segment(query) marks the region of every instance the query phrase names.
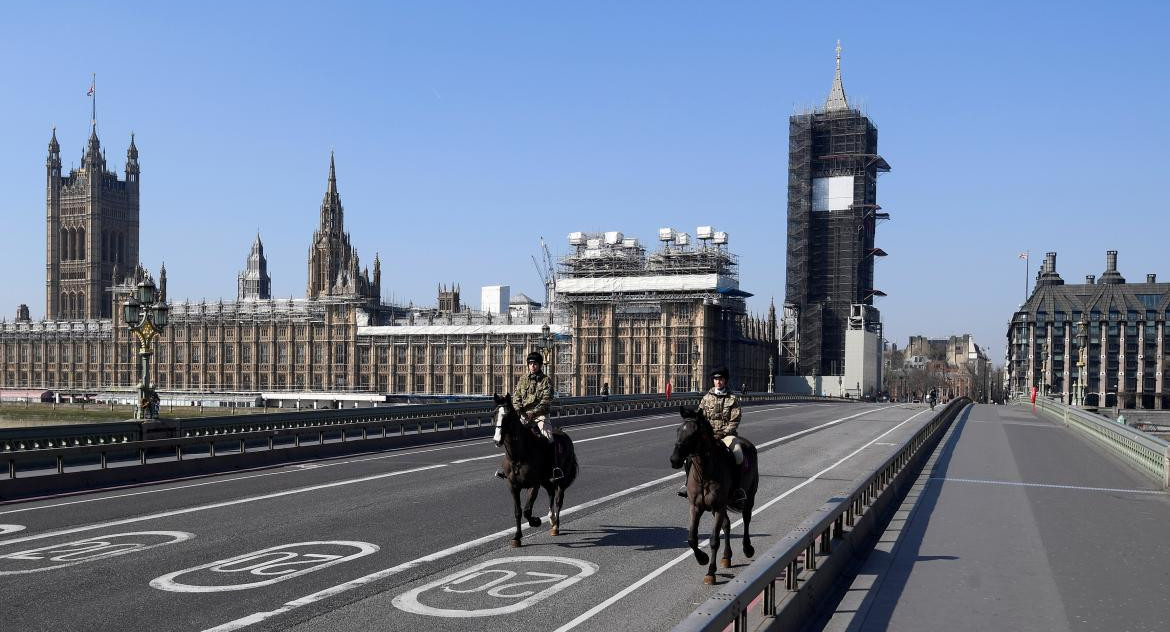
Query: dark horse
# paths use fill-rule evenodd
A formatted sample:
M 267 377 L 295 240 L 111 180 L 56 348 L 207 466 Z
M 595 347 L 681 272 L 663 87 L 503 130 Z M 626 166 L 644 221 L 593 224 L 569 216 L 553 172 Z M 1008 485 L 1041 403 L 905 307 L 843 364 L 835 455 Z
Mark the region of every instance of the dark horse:
M 682 467 L 687 457 L 691 462 L 686 485 L 691 517 L 688 538 L 688 543 L 699 564 L 709 564 L 704 581 L 708 585 L 715 583 L 715 557 L 719 550 L 721 528 L 728 541 L 721 562 L 723 568 L 730 567 L 732 555 L 730 533 L 731 521 L 727 513 L 729 509 L 743 514 L 743 551 L 748 558 L 755 556 L 750 537 L 750 521 L 758 484 L 757 449 L 748 441 L 739 437 L 745 462 L 742 468 L 736 465 L 734 456 L 721 441 L 716 439 L 712 428 L 700 408 L 680 407 L 680 414 L 684 419 L 677 431 L 677 440 L 670 459 L 672 467 L 676 469 Z M 710 540 L 710 557 L 699 549 L 697 531 L 703 512 L 710 512 L 716 517 Z M 736 502 L 733 495 L 736 480 L 746 493 L 746 498 Z M 741 469 L 740 476 L 736 477 L 736 469 Z
M 516 529 L 511 546 L 521 547 L 521 515 L 525 518 L 531 527 L 541 526 L 540 519 L 532 516 L 532 509 L 539 491 L 543 487 L 549 496 L 550 508 L 548 517 L 551 523 L 550 535 L 558 536 L 560 516 L 565 491 L 574 481 L 578 473 L 578 467 L 572 442 L 568 435 L 560 432 L 554 433 L 554 445 L 550 444 L 522 421 L 520 416 L 513 406 L 510 395 L 494 395 L 496 408 L 494 418 L 495 422 L 494 441 L 497 446 L 504 446 L 505 452 L 502 470 L 506 475 L 514 502 Z M 562 477 L 552 481 L 554 448 L 560 451 Z M 522 511 L 520 501 L 521 489 L 531 489 L 530 493 Z

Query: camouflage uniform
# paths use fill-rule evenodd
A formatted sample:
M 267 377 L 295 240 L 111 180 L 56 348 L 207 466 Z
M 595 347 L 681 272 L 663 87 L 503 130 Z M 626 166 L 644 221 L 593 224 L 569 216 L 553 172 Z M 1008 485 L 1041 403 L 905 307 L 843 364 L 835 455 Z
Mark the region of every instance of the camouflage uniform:
M 545 373 L 539 372 L 527 374 L 520 378 L 517 388 L 512 397 L 513 405 L 526 421 L 534 421 L 540 418 L 547 418 L 552 403 L 553 395 L 551 381 Z
M 713 387 L 700 401 L 699 406 L 713 429 L 716 438 L 722 440 L 726 437 L 736 435 L 741 416 L 740 404 L 737 397 L 728 391 L 721 394 Z

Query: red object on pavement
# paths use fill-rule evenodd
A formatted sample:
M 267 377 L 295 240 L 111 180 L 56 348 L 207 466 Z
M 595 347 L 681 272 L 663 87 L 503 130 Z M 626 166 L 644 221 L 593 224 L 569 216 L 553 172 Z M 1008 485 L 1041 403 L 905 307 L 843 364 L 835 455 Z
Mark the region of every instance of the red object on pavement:
M 1031 402 L 1034 404 L 1036 401 L 1038 391 L 1037 387 L 1033 386 L 1031 389 Z
M 671 395 L 672 390 L 671 387 L 671 383 L 667 382 L 665 387 L 665 391 L 666 399 L 669 400 Z

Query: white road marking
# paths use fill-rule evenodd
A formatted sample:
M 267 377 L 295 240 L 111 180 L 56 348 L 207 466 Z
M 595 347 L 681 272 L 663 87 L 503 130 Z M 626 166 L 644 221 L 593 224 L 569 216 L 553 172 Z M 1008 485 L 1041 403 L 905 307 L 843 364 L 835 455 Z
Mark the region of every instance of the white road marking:
M 203 631 L 205 632 L 228 632 L 246 627 L 299 608 L 374 582 L 421 565 L 447 557 L 514 533 L 514 528 L 507 528 L 392 567 L 387 568 L 319 591 L 288 602 L 272 611 L 254 613 Z M 562 516 L 579 512 L 594 506 L 644 490 L 683 476 L 683 472 L 680 471 L 562 510 Z M 772 501 L 760 509 L 770 506 L 840 464 L 843 459 Z M 837 420 L 826 425 L 857 417 L 868 412 L 876 412 L 885 408 L 878 408 Z M 918 413 L 878 436 L 882 437 L 922 413 Z M 780 438 L 771 443 L 808 433 L 808 429 Z M 526 523 L 522 523 L 522 532 L 530 529 Z M 689 551 L 678 559 L 684 559 L 690 555 Z M 665 567 L 658 572 L 665 572 Z
M 399 595 L 392 600 L 394 606 L 406 612 L 423 615 L 450 618 L 480 617 L 507 614 L 522 610 L 596 573 L 598 566 L 592 562 L 571 558 L 551 556 L 518 556 L 491 560 L 451 574 Z M 519 600 L 503 606 L 472 610 L 433 607 L 422 603 L 418 599 L 420 595 L 441 585 L 447 593 L 466 594 L 482 592 L 493 598 Z M 539 568 L 547 568 L 550 562 L 575 567 L 576 574 L 568 575 L 529 570 L 520 578 L 525 581 L 509 582 L 519 574 L 511 569 L 485 569 L 505 565 L 521 566 L 525 563 L 540 563 Z M 497 572 L 498 576 L 472 588 L 465 588 L 461 585 L 486 576 Z M 545 587 L 538 591 L 531 589 L 540 586 Z
M 866 414 L 891 408 L 894 406 L 888 406 L 860 412 L 854 415 L 835 420 L 822 424 L 782 437 L 756 445 L 757 449 L 759 449 L 773 445 L 789 439 L 850 420 Z
M 440 468 L 447 467 L 447 463 L 427 466 L 316 485 L 243 498 L 162 512 L 79 527 L 69 528 L 0 541 L 0 546 L 82 532 L 152 520 L 242 504 L 347 485 Z
M 386 455 L 384 450 L 367 452 L 378 456 L 320 463 L 311 462 L 286 464 L 286 469 L 224 479 L 209 480 L 191 484 L 152 489 L 113 495 L 0 511 L 0 515 L 17 513 L 75 505 L 205 486 L 222 484 L 255 478 L 292 474 L 319 467 L 329 467 L 416 455 L 439 451 L 463 448 L 481 442 L 481 438 L 459 440 L 435 447 L 400 451 Z M 604 427 L 637 423 L 648 419 L 665 418 L 672 415 L 655 415 L 623 420 L 598 422 L 574 426 L 580 429 Z M 745 413 L 756 412 L 764 412 L 798 406 L 820 406 L 820 404 L 808 404 L 794 403 L 765 408 L 746 409 Z M 497 453 L 488 456 L 452 461 L 451 463 L 461 463 L 498 457 Z M 206 477 L 205 475 L 169 479 L 172 481 Z M 253 469 L 270 469 L 272 466 L 261 466 Z M 29 502 L 37 499 L 23 499 L 17 502 Z M 157 481 L 153 484 L 163 484 L 168 481 Z
M 23 525 L 11 524 L 0 524 L 0 535 L 4 535 L 21 531 L 27 528 Z
M 567 632 L 606 609 L 610 606 L 684 560 L 693 557 L 693 553 L 688 550 L 614 595 L 558 628 L 553 632 Z M 751 512 L 755 516 L 800 489 L 811 483 L 892 432 L 921 414 L 929 411 L 923 411 L 915 414 L 886 431 L 874 439 L 790 489 Z M 742 518 L 732 523 L 731 528 L 735 529 L 743 523 Z M 709 545 L 709 540 L 703 540 L 698 546 L 703 549 Z
M 380 547 L 370 543 L 354 541 L 313 541 L 280 545 L 181 570 L 158 577 L 150 582 L 150 587 L 171 592 L 204 593 L 245 590 L 269 585 L 362 557 L 378 551 Z M 259 577 L 267 579 L 234 584 L 192 584 L 180 582 L 175 579 L 187 575 L 194 575 L 195 579 L 186 581 L 198 581 L 199 571 L 206 571 L 204 579 L 215 579 L 213 573 L 228 574 L 245 573 L 244 579 Z M 340 547 L 358 549 L 352 553 L 341 555 L 331 552 Z M 303 552 L 296 549 L 310 549 Z
M 1140 494 L 1167 495 L 1167 491 L 1161 490 L 1127 489 L 1082 486 L 1055 484 L 1030 483 L 1024 482 L 987 480 L 945 477 L 931 477 L 930 481 L 959 482 L 995 485 L 1063 489 L 1085 491 L 1095 491 Z
M 0 556 L 0 576 L 25 574 L 46 571 L 146 550 L 191 539 L 195 536 L 189 532 L 173 531 L 144 531 L 103 535 L 66 543 L 57 544 L 6 554 Z M 141 540 L 150 540 L 157 537 L 164 540 L 152 543 L 145 543 Z M 46 566 L 37 566 L 36 562 L 59 562 Z M 16 570 L 2 570 L 6 566 L 16 566 Z

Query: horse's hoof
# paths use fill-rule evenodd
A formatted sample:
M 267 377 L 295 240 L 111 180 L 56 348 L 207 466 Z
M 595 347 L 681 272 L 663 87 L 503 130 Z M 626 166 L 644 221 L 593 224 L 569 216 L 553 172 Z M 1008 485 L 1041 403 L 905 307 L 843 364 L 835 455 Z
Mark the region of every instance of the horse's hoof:
M 559 534 L 559 529 L 557 526 L 553 526 L 550 530 L 550 535 L 553 536 L 558 536 Z
M 701 551 L 695 551 L 695 559 L 699 565 L 705 565 L 709 563 L 709 558 L 707 554 Z
M 715 575 L 709 574 L 704 576 L 704 584 L 709 585 L 714 585 L 716 580 Z
M 519 539 L 514 539 L 510 541 L 513 548 L 517 548 L 521 547 L 521 540 Z
M 720 561 L 720 567 L 725 569 L 731 567 L 731 559 L 727 558 L 722 558 Z
M 750 558 L 750 557 L 754 557 L 754 547 L 750 545 L 746 544 L 743 547 L 743 551 L 746 556 Z
M 541 520 L 535 517 L 531 517 L 527 520 L 530 527 L 537 527 L 541 525 Z

